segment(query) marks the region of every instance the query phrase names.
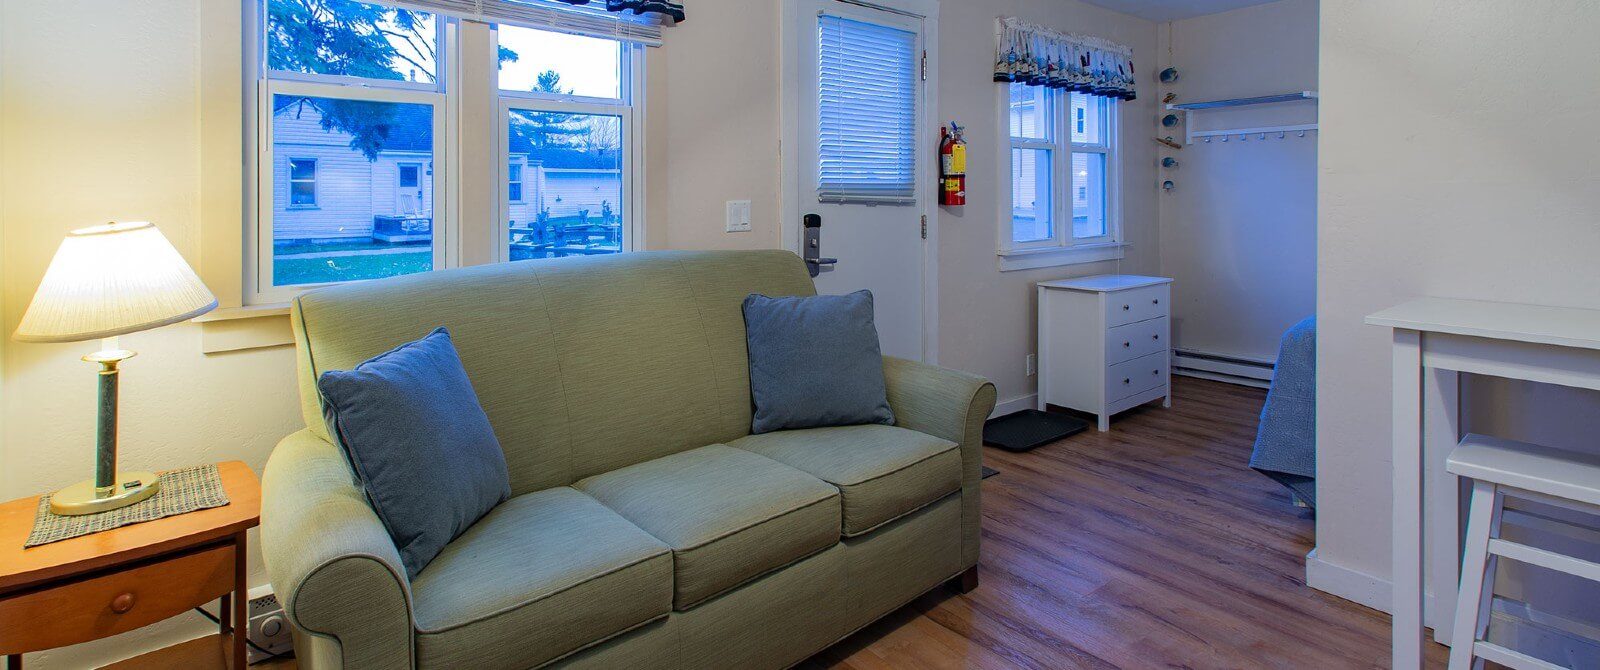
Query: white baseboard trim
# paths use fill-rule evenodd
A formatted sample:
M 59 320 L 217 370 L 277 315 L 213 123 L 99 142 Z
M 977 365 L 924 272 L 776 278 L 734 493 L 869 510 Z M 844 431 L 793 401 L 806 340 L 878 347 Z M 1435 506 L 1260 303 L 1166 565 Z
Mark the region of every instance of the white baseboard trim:
M 1312 588 L 1334 595 L 1383 612 L 1390 612 L 1392 600 L 1392 586 L 1390 581 L 1350 568 L 1321 560 L 1315 547 L 1306 557 L 1306 584 Z
M 1037 394 L 1035 393 L 1003 401 L 997 403 L 994 409 L 988 417 L 991 418 L 1002 416 L 1026 409 L 1032 409 L 1036 408 Z

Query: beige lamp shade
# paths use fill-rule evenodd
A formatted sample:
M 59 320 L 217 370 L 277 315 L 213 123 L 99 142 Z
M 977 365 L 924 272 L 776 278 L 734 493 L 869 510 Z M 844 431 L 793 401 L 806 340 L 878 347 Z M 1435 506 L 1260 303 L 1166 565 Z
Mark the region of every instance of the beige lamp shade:
M 90 340 L 150 329 L 191 319 L 217 307 L 217 300 L 182 257 L 153 224 L 146 222 L 110 223 L 72 231 L 58 249 L 13 338 L 25 342 L 66 342 Z

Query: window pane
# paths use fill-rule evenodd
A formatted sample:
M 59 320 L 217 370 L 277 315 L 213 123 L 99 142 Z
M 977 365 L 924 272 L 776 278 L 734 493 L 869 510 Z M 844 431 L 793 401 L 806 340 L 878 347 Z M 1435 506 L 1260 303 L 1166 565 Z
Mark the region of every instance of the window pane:
M 435 16 L 431 13 L 345 0 L 267 0 L 265 48 L 268 69 L 313 74 L 342 75 L 384 80 L 434 82 L 437 71 L 437 36 Z
M 1039 149 L 1014 149 L 1012 151 L 1012 241 L 1017 243 L 1047 240 L 1052 237 L 1050 172 L 1051 168 L 1051 151 Z
M 310 206 L 315 205 L 315 185 L 314 181 L 291 181 L 290 190 L 290 205 L 295 206 Z
M 1100 144 L 1106 142 L 1104 130 L 1105 120 L 1105 101 L 1103 97 L 1086 95 L 1081 93 L 1073 92 L 1070 96 L 1071 115 L 1069 119 L 1072 130 L 1072 142 L 1079 143 Z
M 1106 177 L 1105 173 L 1106 155 L 1097 153 L 1075 153 L 1072 157 L 1072 179 L 1071 184 L 1073 215 L 1073 238 L 1089 238 L 1107 235 L 1106 216 Z
M 321 98 L 279 94 L 272 99 L 273 148 L 272 192 L 273 285 L 282 286 L 366 279 L 432 270 L 433 220 L 433 109 L 431 105 Z M 291 179 L 291 154 L 296 165 Z
M 290 164 L 290 178 L 293 180 L 305 180 L 314 179 L 315 161 L 308 159 L 291 159 Z
M 1020 138 L 1048 140 L 1050 136 L 1049 132 L 1048 113 L 1050 88 L 1013 83 L 1009 87 L 1010 98 L 1009 102 L 1010 136 Z
M 616 99 L 621 98 L 621 43 L 617 41 L 513 26 L 502 25 L 498 27 L 499 43 L 499 89 L 511 91 L 526 91 Z
M 521 192 L 510 188 L 509 221 L 510 260 L 618 253 L 623 246 L 622 120 L 621 116 L 511 110 L 508 123 L 509 159 L 524 164 Z
M 915 123 L 917 100 L 915 33 L 897 28 L 832 16 L 819 17 L 817 78 L 818 112 L 818 197 L 826 202 L 909 203 L 915 199 Z

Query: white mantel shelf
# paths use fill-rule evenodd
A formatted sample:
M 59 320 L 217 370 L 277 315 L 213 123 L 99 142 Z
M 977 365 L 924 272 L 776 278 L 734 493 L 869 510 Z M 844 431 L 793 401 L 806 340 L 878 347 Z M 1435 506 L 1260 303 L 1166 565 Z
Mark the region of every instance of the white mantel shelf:
M 1366 324 L 1423 332 L 1431 332 L 1588 349 L 1600 349 L 1600 310 L 1431 297 L 1413 300 L 1370 315 L 1366 319 Z

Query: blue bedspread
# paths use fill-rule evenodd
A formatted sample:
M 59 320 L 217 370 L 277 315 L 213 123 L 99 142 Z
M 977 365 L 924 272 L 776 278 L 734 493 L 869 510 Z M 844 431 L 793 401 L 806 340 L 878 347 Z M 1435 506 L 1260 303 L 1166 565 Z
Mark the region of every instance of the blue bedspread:
M 1262 412 L 1250 466 L 1287 487 L 1314 510 L 1316 502 L 1315 479 L 1315 406 L 1316 384 L 1315 349 L 1316 332 L 1315 317 L 1310 317 L 1291 327 L 1283 336 L 1271 387 Z

